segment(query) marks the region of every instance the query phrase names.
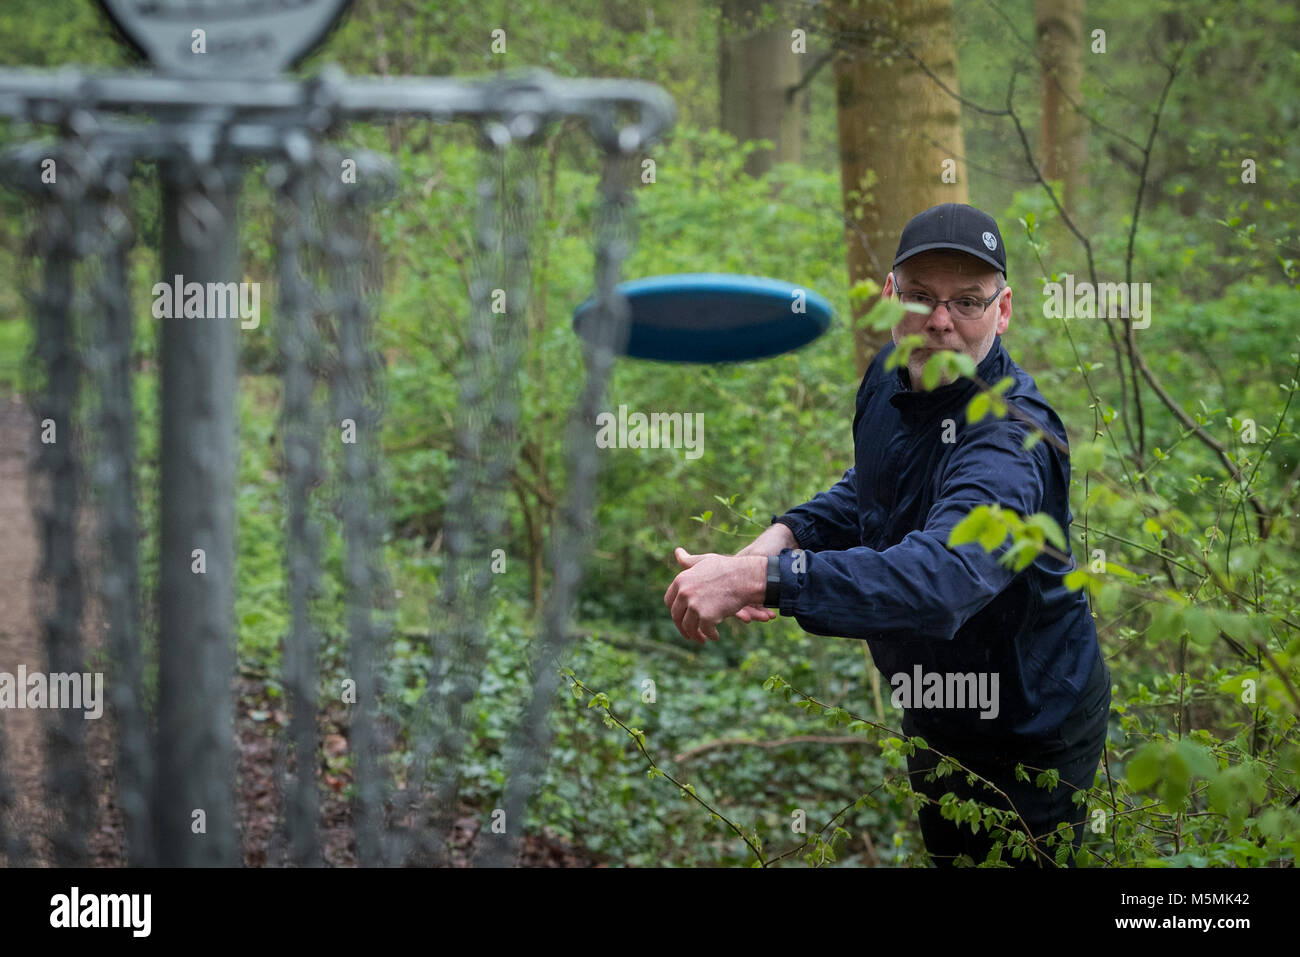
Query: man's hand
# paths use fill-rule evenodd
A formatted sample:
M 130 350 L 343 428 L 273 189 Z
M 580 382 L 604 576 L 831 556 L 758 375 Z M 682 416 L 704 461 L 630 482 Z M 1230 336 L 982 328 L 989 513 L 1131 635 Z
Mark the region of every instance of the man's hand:
M 744 621 L 758 620 L 755 611 L 770 612 L 761 605 L 766 588 L 766 557 L 758 555 L 728 556 L 712 553 L 692 555 L 679 546 L 673 554 L 685 570 L 678 574 L 667 590 L 664 600 L 680 633 L 687 639 L 701 643 L 719 638 L 715 625 L 724 618 L 735 615 Z M 743 611 L 749 617 L 740 617 Z

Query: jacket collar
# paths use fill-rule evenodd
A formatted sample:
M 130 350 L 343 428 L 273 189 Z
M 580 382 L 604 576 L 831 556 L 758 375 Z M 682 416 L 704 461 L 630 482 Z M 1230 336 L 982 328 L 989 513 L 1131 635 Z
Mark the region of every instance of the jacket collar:
M 958 404 L 963 405 L 980 389 L 973 380 L 963 377 L 930 391 L 910 388 L 907 369 L 899 365 L 891 381 L 896 390 L 888 400 L 899 410 L 901 418 L 910 425 L 922 424 L 940 412 Z M 1009 373 L 1010 357 L 1002 346 L 1000 335 L 996 335 L 987 355 L 977 366 L 976 373 L 983 382 L 992 385 Z

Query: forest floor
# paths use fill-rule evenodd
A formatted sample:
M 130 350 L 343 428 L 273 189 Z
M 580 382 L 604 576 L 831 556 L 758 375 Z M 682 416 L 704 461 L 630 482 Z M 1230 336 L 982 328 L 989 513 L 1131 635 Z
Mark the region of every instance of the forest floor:
M 20 664 L 30 672 L 46 670 L 39 608 L 49 597 L 38 593 L 41 548 L 28 475 L 37 448 L 37 432 L 32 414 L 20 396 L 0 394 L 0 527 L 5 535 L 0 551 L 0 671 L 15 675 Z M 267 691 L 265 678 L 243 672 L 234 678 L 236 751 L 236 809 L 244 867 L 280 866 L 285 859 L 276 755 L 288 719 Z M 55 858 L 51 839 L 58 824 L 49 812 L 44 790 L 46 771 L 45 739 L 54 711 L 34 709 L 0 710 L 0 863 L 51 866 Z M 125 826 L 115 795 L 115 735 L 111 709 L 106 708 L 101 719 L 86 721 L 85 753 L 95 814 L 86 839 L 84 864 L 101 867 L 124 866 Z M 322 744 L 321 765 L 317 769 L 320 810 L 318 833 L 323 861 L 326 866 L 356 866 L 356 850 L 351 825 L 351 807 L 345 795 L 349 782 L 347 727 L 327 712 L 318 716 L 318 739 Z M 106 625 L 93 585 L 97 562 L 89 546 L 100 538 L 85 508 L 78 525 L 78 553 L 87 588 L 81 636 L 88 656 L 103 643 Z M 521 864 L 531 867 L 605 866 L 583 849 L 543 832 L 524 836 Z M 462 804 L 450 839 L 452 866 L 470 866 L 486 811 Z M 3 849 L 13 839 L 25 850 L 20 861 L 5 861 Z

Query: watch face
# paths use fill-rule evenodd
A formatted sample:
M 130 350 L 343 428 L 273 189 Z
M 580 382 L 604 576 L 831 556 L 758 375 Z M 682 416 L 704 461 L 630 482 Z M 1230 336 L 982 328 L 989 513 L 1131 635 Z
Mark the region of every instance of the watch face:
M 269 76 L 283 71 L 316 48 L 352 0 L 99 0 L 100 6 L 118 28 L 161 72 L 235 79 L 250 76 Z

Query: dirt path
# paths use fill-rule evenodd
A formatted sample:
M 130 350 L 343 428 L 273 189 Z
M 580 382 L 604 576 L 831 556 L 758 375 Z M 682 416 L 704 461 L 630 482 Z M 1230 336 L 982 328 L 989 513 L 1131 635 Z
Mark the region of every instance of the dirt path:
M 19 398 L 10 396 L 0 401 L 0 525 L 4 539 L 0 547 L 0 671 L 15 675 L 21 663 L 31 670 L 44 669 L 36 611 L 34 586 L 39 568 L 39 550 L 35 522 L 28 501 L 27 464 L 34 453 L 35 437 L 31 429 L 32 417 Z M 44 768 L 42 742 L 48 711 L 7 709 L 0 712 L 0 735 L 4 736 L 0 772 L 14 802 L 1 822 L 6 842 L 17 837 L 38 860 L 48 859 L 48 851 L 40 821 L 40 784 Z
M 29 467 L 37 451 L 36 421 L 20 396 L 0 396 L 0 583 L 0 672 L 16 674 L 21 664 L 30 672 L 47 670 L 36 586 L 41 559 L 38 529 L 32 507 Z M 55 823 L 49 816 L 43 792 L 45 737 L 53 712 L 46 710 L 0 709 L 0 729 L 4 750 L 1 770 L 12 801 L 2 820 L 6 842 L 20 853 L 16 863 L 48 866 L 51 862 L 50 839 Z M 102 866 L 120 863 L 119 841 L 120 823 L 112 802 L 113 729 L 108 712 L 100 719 L 86 722 L 86 756 L 95 815 L 87 841 L 88 862 Z M 101 643 L 104 627 L 94 589 L 96 534 L 92 517 L 83 509 L 78 532 L 85 591 L 82 642 L 87 655 Z

